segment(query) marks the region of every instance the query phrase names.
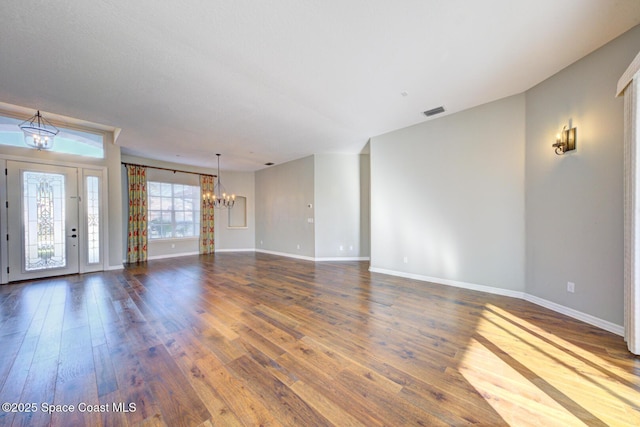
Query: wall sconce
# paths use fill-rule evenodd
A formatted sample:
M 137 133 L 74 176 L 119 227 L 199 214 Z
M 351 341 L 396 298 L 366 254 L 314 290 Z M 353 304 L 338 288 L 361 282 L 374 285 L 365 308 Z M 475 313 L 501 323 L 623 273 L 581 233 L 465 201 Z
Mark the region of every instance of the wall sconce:
M 567 130 L 567 126 L 564 126 L 560 134 L 558 134 L 556 138 L 556 142 L 551 146 L 555 148 L 555 153 L 558 155 L 564 154 L 568 151 L 575 150 L 577 137 L 576 136 L 576 127 L 568 129 Z

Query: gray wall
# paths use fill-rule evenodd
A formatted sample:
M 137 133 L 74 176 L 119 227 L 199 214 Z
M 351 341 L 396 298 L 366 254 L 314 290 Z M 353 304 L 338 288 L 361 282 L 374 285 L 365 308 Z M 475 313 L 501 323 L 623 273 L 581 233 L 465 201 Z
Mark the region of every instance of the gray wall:
M 521 94 L 373 138 L 370 143 L 371 169 L 371 267 L 439 279 L 520 291 L 525 289 L 524 191 L 525 97 Z
M 221 171 L 224 187 L 238 196 L 242 196 L 246 197 L 247 228 L 229 228 L 229 211 L 222 211 L 215 216 L 215 229 L 216 251 L 231 250 L 253 250 L 255 247 L 255 174 L 252 172 L 235 172 Z
M 118 231 L 123 229 L 123 219 L 121 213 L 123 209 L 121 194 L 122 183 L 120 171 L 121 165 L 121 154 L 120 147 L 113 143 L 113 132 L 106 132 L 104 140 L 107 171 L 108 192 L 107 196 L 108 208 L 108 230 L 105 230 L 105 235 L 108 240 L 108 264 L 109 268 L 117 269 L 122 267 L 123 251 L 123 235 Z
M 309 209 L 308 204 L 315 205 L 314 194 L 314 156 L 310 156 L 260 170 L 255 173 L 256 214 L 255 218 L 256 230 L 255 245 L 256 249 L 288 254 L 296 256 L 315 257 L 315 242 L 314 223 L 309 223 L 307 218 L 314 218 L 314 207 Z
M 366 257 L 370 257 L 370 236 L 371 234 L 370 223 L 370 158 L 368 144 L 367 147 L 367 153 L 360 155 L 360 201 L 361 205 L 360 218 L 360 248 L 361 256 Z
M 614 98 L 617 81 L 640 49 L 640 27 L 637 27 L 526 92 L 526 231 L 527 293 L 592 315 L 619 325 L 623 322 L 623 98 Z M 550 146 L 561 128 L 570 123 L 577 128 L 577 151 L 557 157 Z M 575 295 L 567 292 L 567 281 L 575 282 Z
M 368 228 L 360 227 L 363 219 L 368 220 L 368 199 L 365 206 L 361 198 L 362 188 L 368 195 L 368 156 L 355 154 L 323 154 L 314 156 L 315 167 L 315 258 L 334 258 L 338 257 L 359 258 L 365 258 L 369 256 L 368 238 Z

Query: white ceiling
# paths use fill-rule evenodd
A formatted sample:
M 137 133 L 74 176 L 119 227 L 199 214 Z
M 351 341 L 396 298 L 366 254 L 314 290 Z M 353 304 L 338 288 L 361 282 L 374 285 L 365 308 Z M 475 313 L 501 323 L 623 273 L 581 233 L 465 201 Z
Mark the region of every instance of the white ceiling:
M 118 143 L 126 154 L 206 167 L 215 166 L 215 153 L 222 153 L 222 169 L 245 171 L 262 169 L 265 162 L 281 163 L 315 153 L 361 151 L 370 137 L 428 120 L 421 112 L 443 104 L 448 114 L 522 92 L 640 23 L 640 0 L 326 0 L 322 1 L 170 0 L 3 0 L 0 10 L 0 101 L 120 128 Z

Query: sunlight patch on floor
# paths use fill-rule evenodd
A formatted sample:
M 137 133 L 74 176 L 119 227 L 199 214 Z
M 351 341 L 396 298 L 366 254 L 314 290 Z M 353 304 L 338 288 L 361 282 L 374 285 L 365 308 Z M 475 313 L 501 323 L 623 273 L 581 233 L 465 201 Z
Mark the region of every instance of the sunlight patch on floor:
M 576 425 L 576 420 L 571 413 L 566 410 L 517 371 L 502 360 L 478 341 L 474 339 L 469 342 L 466 352 L 458 367 L 460 373 L 484 398 L 489 405 L 510 425 L 527 426 L 554 425 Z
M 562 353 L 568 353 L 574 355 L 575 358 L 588 361 L 591 365 L 595 365 L 600 369 L 604 370 L 607 375 L 619 377 L 622 382 L 627 381 L 637 389 L 640 388 L 640 383 L 637 376 L 632 374 L 629 370 L 622 369 L 589 351 L 571 342 L 561 338 L 554 334 L 547 331 L 496 306 L 488 304 L 483 314 L 485 318 L 490 319 L 497 322 L 501 318 L 517 324 L 521 330 L 523 329 L 531 335 L 547 341 L 549 345 L 554 345 L 562 348 Z M 499 324 L 504 327 L 504 322 Z M 518 331 L 517 327 L 514 331 Z
M 487 305 L 474 335 L 459 363 L 458 370 L 464 377 L 509 424 L 522 425 L 640 425 L 640 415 L 637 411 L 636 397 L 638 385 L 632 375 L 591 354 L 586 350 L 548 333 L 536 326 L 492 305 Z M 605 376 L 609 375 L 619 380 L 613 381 Z M 599 412 L 592 412 L 592 408 L 599 408 Z

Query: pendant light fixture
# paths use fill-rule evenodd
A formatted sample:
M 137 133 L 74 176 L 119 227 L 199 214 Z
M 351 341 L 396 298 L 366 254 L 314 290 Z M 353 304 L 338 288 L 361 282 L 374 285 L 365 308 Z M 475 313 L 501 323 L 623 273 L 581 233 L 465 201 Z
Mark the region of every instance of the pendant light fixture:
M 220 163 L 220 158 L 221 154 L 216 154 L 218 166 L 217 167 L 217 179 L 216 183 L 214 187 L 214 198 L 213 202 L 214 208 L 223 209 L 227 208 L 231 209 L 235 203 L 235 194 L 231 194 L 227 193 L 225 187 L 221 184 Z
M 23 131 L 25 144 L 30 147 L 35 148 L 38 150 L 47 150 L 52 149 L 54 138 L 60 131 L 50 122 L 41 116 L 39 109 L 34 116 L 20 124 L 19 127 Z

